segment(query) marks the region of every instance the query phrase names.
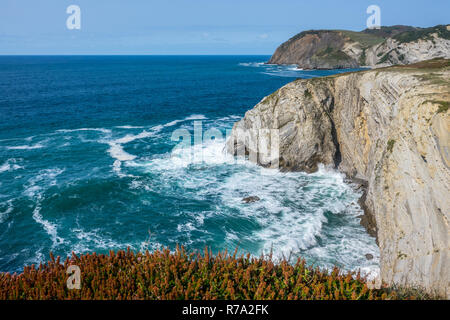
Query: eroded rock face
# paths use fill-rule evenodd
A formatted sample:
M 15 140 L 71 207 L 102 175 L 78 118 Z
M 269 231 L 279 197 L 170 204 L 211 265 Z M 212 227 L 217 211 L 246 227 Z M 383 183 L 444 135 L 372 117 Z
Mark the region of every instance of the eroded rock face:
M 331 30 L 329 31 L 323 31 L 306 33 L 301 38 L 287 42 L 281 45 L 270 59 L 269 63 L 276 64 L 296 64 L 300 67 L 306 69 L 324 69 L 347 68 L 355 68 L 359 66 L 358 61 L 344 52 L 343 49 L 348 41 L 341 33 Z
M 254 134 L 255 143 L 238 137 L 241 133 L 256 132 L 260 129 L 279 129 L 279 134 L 279 165 L 282 170 L 315 171 L 318 163 L 336 167 L 351 178 L 367 181 L 367 190 L 362 202 L 368 217 L 376 222 L 377 235 L 381 256 L 380 262 L 382 280 L 387 283 L 421 287 L 449 298 L 449 267 L 450 163 L 449 147 L 450 139 L 450 112 L 448 108 L 450 100 L 450 60 L 441 60 L 414 66 L 394 67 L 307 80 L 298 80 L 288 84 L 264 99 L 235 124 L 232 135 L 227 142 L 228 151 L 235 155 L 239 150 L 249 154 L 249 147 L 253 148 L 253 161 L 260 163 L 259 147 L 269 150 L 272 140 L 265 138 L 258 139 L 258 133 Z
M 261 129 L 279 129 L 279 166 L 284 170 L 313 172 L 317 170 L 318 163 L 332 163 L 336 152 L 336 147 L 333 142 L 332 131 L 332 122 L 330 116 L 334 104 L 331 90 L 327 84 L 316 88 L 310 83 L 306 81 L 290 83 L 273 94 L 265 98 L 253 109 L 247 112 L 244 119 L 235 124 L 233 131 L 235 139 L 228 140 L 228 147 L 233 153 L 243 155 L 244 153 L 242 149 L 246 149 L 244 154 L 254 153 L 255 145 L 262 146 L 272 149 L 272 140 L 259 138 Z M 259 153 L 254 161 L 262 165 L 266 165 L 268 161 L 263 161 L 264 153 Z M 314 90 L 314 97 L 310 94 Z
M 420 39 L 415 41 L 404 43 L 400 43 L 393 39 L 388 39 L 381 44 L 368 48 L 365 53 L 365 65 L 373 67 L 382 67 L 396 65 L 405 65 L 427 60 L 441 57 L 450 58 L 450 40 L 441 38 L 436 34 L 432 34 L 428 39 Z

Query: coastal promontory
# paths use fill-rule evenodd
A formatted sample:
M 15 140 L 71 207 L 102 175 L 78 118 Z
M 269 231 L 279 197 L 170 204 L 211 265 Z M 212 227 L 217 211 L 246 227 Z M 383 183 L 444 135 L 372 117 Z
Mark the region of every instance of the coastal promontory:
M 407 26 L 400 26 L 382 27 L 378 29 L 367 29 L 359 32 L 344 30 L 312 30 L 301 32 L 279 46 L 268 62 L 270 64 L 294 64 L 303 69 L 330 69 L 353 68 L 368 66 L 374 68 L 396 65 L 404 65 L 435 58 L 450 58 L 450 25 L 439 25 L 431 28 L 419 28 Z
M 381 281 L 389 285 L 422 288 L 429 292 L 449 297 L 449 273 L 450 165 L 450 60 L 435 59 L 415 64 L 383 68 L 291 82 L 265 98 L 252 109 L 246 112 L 245 117 L 234 125 L 232 134 L 227 143 L 228 151 L 233 154 L 250 154 L 252 160 L 261 165 L 270 166 L 263 151 L 271 149 L 273 143 L 277 143 L 279 157 L 269 159 L 283 170 L 313 172 L 322 164 L 338 169 L 366 189 L 360 202 L 365 212 L 362 222 L 371 234 L 377 237 L 380 250 Z M 268 129 L 278 130 L 279 138 L 276 142 L 263 133 Z

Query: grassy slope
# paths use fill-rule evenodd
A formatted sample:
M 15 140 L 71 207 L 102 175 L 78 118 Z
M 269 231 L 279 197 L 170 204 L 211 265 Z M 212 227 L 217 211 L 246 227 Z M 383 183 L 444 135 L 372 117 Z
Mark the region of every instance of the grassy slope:
M 342 30 L 341 32 L 346 36 L 350 38 L 353 41 L 361 43 L 362 47 L 366 48 L 380 43 L 384 41 L 386 39 L 382 37 L 377 35 L 360 32 L 358 32 Z
M 419 28 L 415 30 L 407 31 L 393 36 L 393 38 L 401 43 L 412 42 L 422 39 L 426 40 L 428 39 L 432 39 L 432 34 L 436 33 L 440 37 L 445 39 L 450 40 L 450 31 L 443 25 L 438 25 L 438 26 L 427 28 Z

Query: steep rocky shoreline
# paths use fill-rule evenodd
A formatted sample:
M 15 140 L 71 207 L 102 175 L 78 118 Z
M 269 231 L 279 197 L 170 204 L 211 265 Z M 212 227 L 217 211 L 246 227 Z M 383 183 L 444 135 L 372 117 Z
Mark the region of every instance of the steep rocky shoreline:
M 358 32 L 343 30 L 313 30 L 301 32 L 278 47 L 268 62 L 270 64 L 295 64 L 304 69 L 324 69 L 355 68 L 363 66 L 376 67 L 382 67 L 394 65 L 405 65 L 439 57 L 450 58 L 450 26 L 441 25 L 429 28 L 419 28 L 404 26 L 381 27 L 381 29 L 365 30 Z
M 358 180 L 367 188 L 360 202 L 366 213 L 363 221 L 371 234 L 376 235 L 380 249 L 381 278 L 386 284 L 418 287 L 449 298 L 449 284 L 448 245 L 450 202 L 450 156 L 449 151 L 450 113 L 448 109 L 450 101 L 450 60 L 437 59 L 412 65 L 392 67 L 292 82 L 266 97 L 234 125 L 232 134 L 227 143 L 228 151 L 234 154 L 247 154 L 252 161 L 265 166 L 279 166 L 282 170 L 314 172 L 320 163 L 337 168 L 351 179 Z M 279 150 L 278 156 L 268 155 L 266 151 L 272 148 Z M 267 133 L 269 129 L 277 129 L 278 139 Z

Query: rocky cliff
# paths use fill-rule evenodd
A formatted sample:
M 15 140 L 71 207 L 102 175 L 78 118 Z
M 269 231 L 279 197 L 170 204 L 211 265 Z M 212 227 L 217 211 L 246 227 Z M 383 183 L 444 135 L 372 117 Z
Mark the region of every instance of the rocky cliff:
M 304 69 L 323 69 L 354 68 L 362 66 L 381 67 L 403 64 L 409 64 L 439 57 L 450 58 L 450 26 L 441 25 L 430 28 L 418 28 L 403 26 L 382 27 L 381 29 L 366 30 L 359 32 L 340 30 L 313 30 L 300 33 L 278 47 L 268 63 L 273 64 L 295 64 Z
M 335 167 L 367 187 L 361 203 L 366 213 L 363 220 L 370 233 L 376 235 L 380 249 L 381 278 L 385 283 L 419 287 L 449 297 L 449 272 L 450 164 L 450 110 L 450 60 L 435 59 L 413 65 L 392 67 L 292 82 L 266 97 L 234 125 L 232 134 L 227 143 L 227 150 L 234 154 L 248 154 L 251 160 L 266 166 L 279 166 L 283 170 L 315 171 L 319 163 Z M 278 134 L 278 140 L 266 132 L 273 128 Z M 267 156 L 271 147 L 280 152 L 276 155 Z

